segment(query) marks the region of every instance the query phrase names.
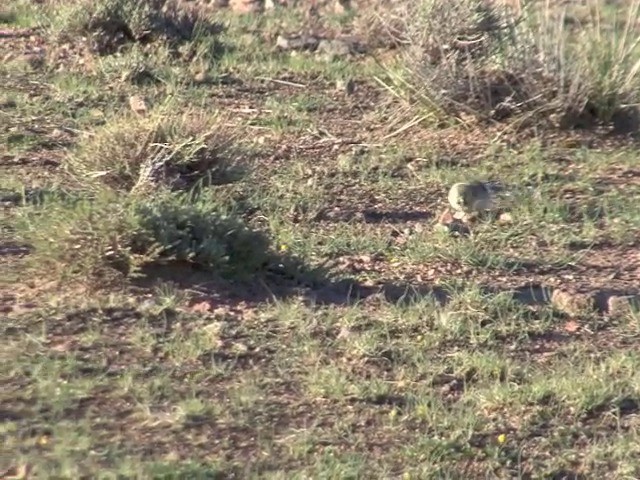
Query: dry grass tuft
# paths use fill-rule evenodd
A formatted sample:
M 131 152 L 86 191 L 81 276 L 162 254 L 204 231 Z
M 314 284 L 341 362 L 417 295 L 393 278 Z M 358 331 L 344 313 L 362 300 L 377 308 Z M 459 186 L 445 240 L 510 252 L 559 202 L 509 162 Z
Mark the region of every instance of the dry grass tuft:
M 165 106 L 147 116 L 126 115 L 109 123 L 93 134 L 84 138 L 70 156 L 68 162 L 69 170 L 82 184 L 99 182 L 116 190 L 128 192 L 138 192 L 164 186 L 174 189 L 186 189 L 202 179 L 213 183 L 223 183 L 238 158 L 234 142 L 238 135 L 228 125 L 221 114 L 194 110 L 173 113 L 171 108 Z
M 114 54 L 127 44 L 136 43 L 145 44 L 160 40 L 173 44 L 193 40 L 202 32 L 219 33 L 219 26 L 209 21 L 201 10 L 181 8 L 174 0 L 101 0 L 97 1 L 83 0 L 75 0 L 71 2 L 56 0 L 49 0 L 46 4 L 49 30 L 58 41 L 76 42 L 79 36 L 89 39 L 92 51 L 100 55 Z
M 562 128 L 587 127 L 608 123 L 631 105 L 637 104 L 640 63 L 639 37 L 634 33 L 640 17 L 640 1 L 630 4 L 624 24 L 614 26 L 612 31 L 605 30 L 600 19 L 601 11 L 594 10 L 592 20 L 577 32 L 565 28 L 564 16 L 552 15 L 550 4 L 542 8 L 530 6 L 517 17 L 506 7 L 479 0 L 422 0 L 413 4 L 398 6 L 387 22 L 394 31 L 400 31 L 405 45 L 404 60 L 400 72 L 389 71 L 389 88 L 423 108 L 439 121 L 451 117 L 464 118 L 470 115 L 482 120 L 547 121 L 551 119 Z

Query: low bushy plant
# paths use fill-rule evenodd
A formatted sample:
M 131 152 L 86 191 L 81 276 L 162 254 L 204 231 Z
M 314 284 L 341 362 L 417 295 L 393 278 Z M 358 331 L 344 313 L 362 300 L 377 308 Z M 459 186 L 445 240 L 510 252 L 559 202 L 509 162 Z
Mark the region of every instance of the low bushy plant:
M 494 3 L 481 0 L 421 0 L 417 2 L 399 4 L 390 19 L 397 33 L 399 24 L 405 51 L 400 71 L 388 69 L 388 87 L 427 112 L 425 116 L 441 121 L 452 117 L 502 121 L 508 119 L 548 121 L 565 128 L 585 127 L 608 123 L 631 106 L 637 106 L 640 99 L 637 87 L 640 77 L 640 39 L 634 32 L 640 18 L 640 2 L 632 2 L 623 21 L 614 21 L 613 30 L 604 30 L 597 9 L 580 29 L 568 29 L 560 7 L 530 5 L 518 15 Z

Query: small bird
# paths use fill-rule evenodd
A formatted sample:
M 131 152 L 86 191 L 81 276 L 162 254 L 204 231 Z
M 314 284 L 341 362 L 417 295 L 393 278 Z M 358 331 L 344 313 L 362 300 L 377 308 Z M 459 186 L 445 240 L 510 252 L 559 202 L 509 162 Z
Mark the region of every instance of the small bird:
M 475 181 L 468 183 L 457 183 L 451 187 L 448 196 L 448 200 L 451 206 L 454 210 L 466 213 L 475 213 L 493 209 L 495 205 L 495 196 L 490 185 L 480 181 Z

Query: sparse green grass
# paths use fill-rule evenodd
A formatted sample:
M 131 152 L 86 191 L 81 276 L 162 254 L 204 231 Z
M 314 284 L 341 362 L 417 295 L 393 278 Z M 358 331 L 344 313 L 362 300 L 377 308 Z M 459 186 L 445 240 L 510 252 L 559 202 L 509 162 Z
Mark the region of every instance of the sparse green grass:
M 510 473 L 544 464 L 543 474 L 564 467 L 578 444 L 585 455 L 584 466 L 594 473 L 608 470 L 596 460 L 613 454 L 620 470 L 633 471 L 633 445 L 638 435 L 630 409 L 638 397 L 637 354 L 621 351 L 592 353 L 593 347 L 578 340 L 560 347 L 539 365 L 527 356 L 508 354 L 531 345 L 530 335 L 549 328 L 544 313 L 532 314 L 503 300 L 479 296 L 471 287 L 454 292 L 450 306 L 441 311 L 427 299 L 403 307 L 387 304 L 368 315 L 357 306 L 346 308 L 310 308 L 296 303 L 282 304 L 237 327 L 214 327 L 210 320 L 167 311 L 159 316 L 109 308 L 80 311 L 73 318 L 53 314 L 39 321 L 31 317 L 28 329 L 9 335 L 8 353 L 18 361 L 7 372 L 12 379 L 27 382 L 21 390 L 5 393 L 32 401 L 19 409 L 23 414 L 36 415 L 46 432 L 34 431 L 29 439 L 10 437 L 20 429 L 20 419 L 4 427 L 14 446 L 40 450 L 38 458 L 27 457 L 37 466 L 62 475 L 97 467 L 127 475 L 155 468 L 144 461 L 144 448 L 135 439 L 139 435 L 155 447 L 155 459 L 174 456 L 174 462 L 197 458 L 224 472 L 285 474 L 294 464 L 298 474 L 336 475 L 345 469 L 354 469 L 361 475 L 424 475 L 463 474 L 465 462 L 477 463 L 478 473 L 501 469 Z M 238 448 L 253 448 L 232 431 L 252 433 L 266 455 L 252 456 L 252 464 L 241 467 Z M 104 437 L 95 426 L 115 424 L 128 425 L 129 436 Z M 117 359 L 109 356 L 121 333 L 132 339 Z M 174 450 L 163 431 L 188 442 L 191 448 Z M 367 454 L 380 441 L 388 446 L 373 458 Z M 428 473 L 423 464 L 437 464 L 441 474 Z M 222 369 L 215 359 L 218 354 L 230 356 Z M 97 451 L 87 460 L 77 455 L 87 450 Z M 565 453 L 545 460 L 550 449 Z M 46 443 L 37 447 L 39 435 L 47 435 Z M 505 445 L 499 444 L 498 435 L 506 434 Z M 521 331 L 525 321 L 530 332 Z
M 125 42 L 118 52 L 91 53 L 82 42 L 62 61 L 48 50 L 39 66 L 16 54 L 0 68 L 0 204 L 0 309 L 2 412 L 0 472 L 18 475 L 29 469 L 37 478 L 422 478 L 639 478 L 640 318 L 637 308 L 616 316 L 590 311 L 569 314 L 550 301 L 553 288 L 638 294 L 637 238 L 640 231 L 640 189 L 635 140 L 613 139 L 591 132 L 515 136 L 510 129 L 471 122 L 456 126 L 446 108 L 439 127 L 405 123 L 406 107 L 374 79 L 390 74 L 368 56 L 327 61 L 313 52 L 278 52 L 276 35 L 308 29 L 303 11 L 286 9 L 253 16 L 205 13 L 190 40 L 164 36 L 158 22 L 172 20 L 148 11 L 143 2 L 81 1 L 56 10 L 21 1 L 11 1 L 2 28 L 39 26 L 57 39 L 104 33 L 88 18 L 113 19 L 113 5 L 133 11 L 134 31 L 151 27 L 157 38 Z M 480 217 L 467 236 L 454 236 L 435 227 L 451 183 L 474 178 L 501 181 L 513 195 L 505 200 L 511 221 Z M 581 73 L 601 68 L 606 57 L 625 61 L 607 85 L 589 72 L 596 93 L 616 93 L 614 103 L 634 101 L 624 83 L 633 81 L 631 34 L 625 38 L 601 39 L 598 60 L 584 54 Z M 320 17 L 329 32 L 362 28 L 366 12 Z M 148 114 L 135 116 L 128 103 L 133 94 L 146 99 Z M 334 89 L 341 77 L 358 81 L 353 96 Z M 374 52 L 400 66 L 407 50 Z M 9 48 L 21 51 L 23 39 L 9 39 Z M 203 27 L 224 24 L 222 33 Z

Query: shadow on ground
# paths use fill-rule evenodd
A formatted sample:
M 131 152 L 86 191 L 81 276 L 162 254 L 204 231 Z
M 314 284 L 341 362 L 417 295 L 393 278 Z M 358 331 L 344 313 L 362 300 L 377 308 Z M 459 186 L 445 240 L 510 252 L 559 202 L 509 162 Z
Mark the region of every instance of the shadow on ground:
M 390 210 L 364 209 L 363 214 L 365 223 L 380 223 L 384 222 L 389 223 L 402 223 L 418 221 L 427 221 L 434 218 L 433 212 L 420 210 L 408 210 L 406 209 Z
M 356 304 L 382 302 L 396 304 L 409 304 L 429 298 L 443 308 L 449 303 L 454 290 L 435 283 L 421 282 L 383 281 L 376 283 L 365 283 L 350 277 L 335 278 L 329 271 L 321 268 L 310 268 L 291 258 L 279 257 L 281 263 L 275 262 L 258 275 L 246 280 L 231 280 L 222 278 L 209 272 L 199 271 L 186 264 L 154 265 L 144 269 L 145 277 L 136 280 L 136 287 L 149 291 L 160 282 L 170 282 L 191 295 L 193 302 L 207 301 L 212 305 L 231 308 L 250 308 L 262 304 L 297 298 L 312 305 L 325 306 L 348 306 Z M 606 290 L 596 290 L 585 293 L 571 292 L 541 284 L 528 284 L 511 288 L 480 285 L 481 291 L 490 296 L 509 294 L 517 302 L 535 309 L 549 307 L 561 318 L 573 318 L 576 314 L 572 311 L 585 305 L 595 314 L 615 316 L 618 310 L 640 309 L 640 298 L 637 292 Z
M 160 283 L 168 282 L 198 298 L 209 299 L 223 305 L 243 304 L 251 305 L 294 298 L 300 298 L 312 304 L 346 306 L 365 301 L 374 297 L 391 303 L 410 302 L 429 296 L 433 297 L 440 305 L 446 305 L 449 295 L 445 289 L 436 285 L 395 282 L 383 282 L 373 285 L 364 284 L 353 278 L 332 279 L 327 270 L 320 268 L 311 269 L 293 259 L 281 257 L 282 262 L 269 265 L 264 271 L 247 280 L 229 280 L 210 272 L 199 270 L 186 263 L 158 264 L 148 266 L 142 270 L 143 276 L 133 281 L 136 288 L 149 289 Z

